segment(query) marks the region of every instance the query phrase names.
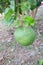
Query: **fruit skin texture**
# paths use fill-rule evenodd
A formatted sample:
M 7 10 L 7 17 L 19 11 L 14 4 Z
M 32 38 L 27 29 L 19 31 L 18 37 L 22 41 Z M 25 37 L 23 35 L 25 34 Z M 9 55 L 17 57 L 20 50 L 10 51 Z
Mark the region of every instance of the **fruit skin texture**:
M 15 40 L 19 43 L 24 46 L 31 45 L 35 39 L 36 35 L 34 31 L 31 27 L 25 27 L 27 28 L 21 27 L 20 27 L 16 29 L 14 33 Z

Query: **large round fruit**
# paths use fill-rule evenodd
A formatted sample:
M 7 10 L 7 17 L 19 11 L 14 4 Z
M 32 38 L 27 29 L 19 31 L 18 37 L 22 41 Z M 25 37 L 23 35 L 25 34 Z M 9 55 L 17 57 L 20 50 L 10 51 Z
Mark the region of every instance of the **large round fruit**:
M 20 27 L 16 29 L 14 33 L 15 39 L 16 41 L 22 45 L 28 46 L 26 45 L 31 45 L 35 39 L 35 34 L 34 30 L 30 27 L 25 27 L 27 28 L 21 27 Z

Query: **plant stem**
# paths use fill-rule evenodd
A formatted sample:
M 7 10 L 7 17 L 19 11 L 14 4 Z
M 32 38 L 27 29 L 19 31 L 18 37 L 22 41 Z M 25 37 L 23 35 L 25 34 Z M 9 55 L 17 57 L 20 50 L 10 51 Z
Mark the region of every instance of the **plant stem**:
M 18 0 L 19 6 L 19 13 L 22 14 L 21 5 L 21 0 Z
M 15 4 L 15 9 L 14 7 L 15 11 L 14 9 L 15 15 L 15 20 L 17 18 L 18 10 L 18 5 L 17 7 L 18 1 L 19 0 L 14 0 Z

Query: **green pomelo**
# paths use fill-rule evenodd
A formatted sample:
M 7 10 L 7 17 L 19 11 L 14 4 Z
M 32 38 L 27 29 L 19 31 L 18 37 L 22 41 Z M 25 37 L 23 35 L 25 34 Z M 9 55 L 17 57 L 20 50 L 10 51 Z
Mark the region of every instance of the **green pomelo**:
M 26 45 L 31 45 L 35 39 L 36 35 L 34 30 L 30 27 L 25 27 L 27 28 L 21 27 L 20 27 L 16 29 L 14 33 L 15 39 L 16 41 L 22 45 L 28 46 Z

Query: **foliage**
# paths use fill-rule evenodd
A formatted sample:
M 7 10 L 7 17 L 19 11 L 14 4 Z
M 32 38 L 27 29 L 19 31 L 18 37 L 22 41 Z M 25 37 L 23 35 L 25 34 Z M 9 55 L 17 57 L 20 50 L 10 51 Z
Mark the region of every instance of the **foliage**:
M 14 21 L 13 10 L 10 8 L 6 8 L 5 13 L 4 11 L 5 16 L 4 14 L 4 19 L 1 21 L 9 27 L 11 23 L 15 22 Z
M 22 21 L 24 27 L 25 26 L 33 26 L 34 24 L 34 19 L 32 17 L 24 15 L 25 11 L 29 10 L 27 11 L 29 11 L 31 7 L 30 2 L 29 0 L 25 1 L 17 0 L 17 3 L 16 0 L 4 0 L 0 1 L 0 2 L 4 3 L 4 2 L 7 3 L 11 3 L 8 5 L 9 7 L 4 6 L 6 7 L 4 13 L 4 19 L 1 21 L 8 26 L 6 27 L 12 26 L 10 25 L 17 27 L 19 27 Z M 18 16 L 18 10 L 20 14 L 21 14 L 20 19 Z M 22 15 L 20 12 L 21 11 L 22 11 Z M 2 7 L 1 8 L 3 7 L 4 8 L 1 4 Z M 5 5 L 6 5 L 7 4 L 5 4 Z M 19 10 L 20 10 L 20 11 L 19 11 Z
M 35 9 L 37 6 L 37 0 L 30 0 L 31 10 Z
M 33 26 L 34 24 L 34 19 L 33 18 L 29 16 L 26 16 L 23 18 L 24 24 L 30 26 L 28 25 Z
M 10 2 L 9 0 L 0 0 L 0 10 L 1 14 L 8 6 L 9 8 Z
M 17 19 L 14 23 L 15 23 L 15 27 L 24 26 L 25 27 L 29 26 L 33 26 L 35 22 L 33 18 L 29 16 L 23 15 L 21 17 Z
M 10 25 L 14 25 L 12 26 L 16 25 L 14 26 L 19 27 L 20 26 L 20 22 L 23 22 L 24 27 L 25 26 L 30 26 L 28 25 L 33 26 L 34 24 L 34 19 L 32 17 L 28 16 L 26 16 L 23 14 L 22 15 L 19 19 L 18 15 L 18 11 L 20 10 L 18 10 L 21 5 L 21 9 L 23 13 L 23 10 L 24 12 L 28 10 L 30 10 L 30 2 L 27 1 L 29 0 L 20 2 L 19 1 L 17 5 L 17 2 L 16 2 L 13 0 L 14 1 L 10 0 L 10 4 L 9 7 L 6 8 L 4 12 L 4 18 L 2 22 L 6 24 L 8 28 Z M 15 19 L 16 17 L 16 21 Z M 12 3 L 13 3 L 13 4 L 12 5 Z M 15 4 L 14 5 L 14 3 L 15 3 Z
M 22 2 L 21 5 L 22 12 L 24 12 L 28 10 L 29 12 L 30 8 L 30 2 L 26 1 L 24 2 Z

